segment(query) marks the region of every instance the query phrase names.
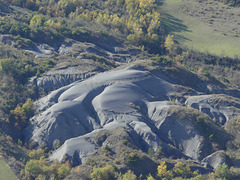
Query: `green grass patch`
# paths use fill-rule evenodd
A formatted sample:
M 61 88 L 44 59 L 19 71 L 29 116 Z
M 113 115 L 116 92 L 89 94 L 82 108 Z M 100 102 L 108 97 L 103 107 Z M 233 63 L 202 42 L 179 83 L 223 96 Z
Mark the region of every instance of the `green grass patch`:
M 14 174 L 8 165 L 0 158 L 0 179 L 3 180 L 16 180 L 18 179 Z
M 234 57 L 235 55 L 239 55 L 240 37 L 235 37 L 222 33 L 216 31 L 206 23 L 195 17 L 192 17 L 183 13 L 179 9 L 179 7 L 181 0 L 165 0 L 165 2 L 160 9 L 165 12 L 162 21 L 165 25 L 169 34 L 174 34 L 178 43 L 193 49 L 198 50 L 202 52 L 206 52 L 207 51 L 213 54 Z M 228 24 L 225 25 L 228 26 Z

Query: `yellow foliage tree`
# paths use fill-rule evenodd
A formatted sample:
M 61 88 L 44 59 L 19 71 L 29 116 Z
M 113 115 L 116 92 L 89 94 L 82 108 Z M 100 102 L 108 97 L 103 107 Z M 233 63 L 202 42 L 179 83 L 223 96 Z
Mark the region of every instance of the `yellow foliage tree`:
M 148 175 L 147 180 L 155 180 L 155 179 L 150 173 L 149 176 Z
M 173 53 L 176 48 L 173 38 L 175 37 L 172 35 L 168 35 L 166 39 L 164 44 L 166 48 L 169 52 L 170 54 Z
M 139 0 L 139 7 L 144 9 L 148 10 L 152 8 L 153 8 L 155 1 L 156 0 Z
M 113 166 L 108 164 L 104 167 L 94 168 L 93 172 L 91 174 L 91 178 L 94 180 L 111 180 L 115 178 L 116 172 Z
M 43 22 L 41 15 L 34 15 L 32 19 L 30 21 L 30 26 L 35 26 L 39 27 L 42 26 Z
M 163 177 L 167 172 L 167 166 L 165 162 L 163 162 L 165 161 L 161 162 L 157 169 L 158 173 L 159 178 L 160 177 Z

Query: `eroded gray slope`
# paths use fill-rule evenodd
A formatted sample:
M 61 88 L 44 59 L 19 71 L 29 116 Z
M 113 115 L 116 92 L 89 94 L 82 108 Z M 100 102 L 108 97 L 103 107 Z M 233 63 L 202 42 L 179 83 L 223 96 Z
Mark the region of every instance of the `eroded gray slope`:
M 147 72 L 131 69 L 125 69 L 123 70 L 113 71 L 100 74 L 86 81 L 80 83 L 76 83 L 68 88 L 62 89 L 55 91 L 46 97 L 40 100 L 36 105 L 40 104 L 39 108 L 46 110 L 31 119 L 33 125 L 27 128 L 26 132 L 32 131 L 33 126 L 33 135 L 31 139 L 40 145 L 47 144 L 50 148 L 54 140 L 58 139 L 62 142 L 70 138 L 85 134 L 95 129 L 102 127 L 110 121 L 116 120 L 117 121 L 131 121 L 138 119 L 136 110 L 132 107 L 130 103 L 138 104 L 151 99 L 152 95 L 143 90 L 143 88 L 134 84 L 143 81 L 156 81 L 151 85 L 156 86 L 151 89 L 161 89 L 160 91 L 152 90 L 154 95 L 158 94 L 161 97 L 166 95 L 167 90 L 171 90 L 172 85 L 153 76 Z M 125 116 L 122 116 L 127 113 L 129 113 Z
M 212 119 L 216 120 L 219 124 L 224 125 L 231 119 L 237 118 L 238 117 L 240 113 L 239 108 L 240 108 L 239 99 L 227 95 L 221 94 L 213 94 L 209 95 L 193 96 L 188 98 L 185 104 L 194 108 L 209 115 Z
M 124 69 L 113 70 L 108 72 L 102 73 L 82 82 L 76 82 L 52 92 L 47 96 L 41 99 L 35 103 L 37 113 L 31 120 L 31 124 L 25 129 L 24 133 L 26 140 L 30 140 L 35 142 L 40 146 L 47 146 L 52 149 L 55 140 L 60 140 L 62 146 L 52 154 L 51 159 L 56 158 L 60 160 L 66 155 L 75 162 L 82 163 L 86 158 L 87 154 L 92 153 L 99 145 L 93 140 L 98 132 L 107 129 L 113 130 L 121 125 L 132 136 L 140 140 L 137 146 L 146 150 L 150 147 L 156 150 L 161 146 L 171 154 L 189 157 L 195 160 L 201 160 L 215 151 L 220 150 L 225 148 L 225 144 L 228 139 L 226 133 L 218 126 L 213 122 L 209 116 L 192 108 L 183 106 L 178 102 L 175 103 L 171 101 L 173 97 L 184 100 L 187 99 L 189 103 L 190 96 L 194 96 L 204 98 L 203 92 L 198 93 L 194 88 L 198 86 L 193 83 L 192 87 L 184 87 L 184 82 L 179 83 L 173 79 L 168 79 L 164 77 L 162 71 L 152 73 L 147 69 L 143 67 L 139 68 L 136 62 L 135 65 L 129 66 Z M 103 142 L 111 145 L 111 142 Z
M 28 47 L 26 51 L 34 54 L 37 58 L 56 57 L 57 63 L 54 69 L 52 69 L 39 77 L 32 78 L 31 82 L 39 91 L 43 91 L 48 94 L 50 91 L 55 90 L 64 86 L 72 83 L 78 81 L 84 80 L 96 74 L 110 69 L 117 66 L 117 64 L 123 64 L 129 62 L 135 61 L 138 54 L 143 53 L 140 49 L 136 48 L 132 48 L 121 46 L 111 46 L 107 44 L 103 47 L 98 46 L 92 43 L 85 43 L 66 38 L 66 39 L 56 43 L 56 48 L 52 47 L 46 44 L 36 44 L 32 47 Z M 10 43 L 9 38 L 11 41 L 11 36 L 0 36 L 0 42 Z M 15 43 L 13 40 L 11 43 Z

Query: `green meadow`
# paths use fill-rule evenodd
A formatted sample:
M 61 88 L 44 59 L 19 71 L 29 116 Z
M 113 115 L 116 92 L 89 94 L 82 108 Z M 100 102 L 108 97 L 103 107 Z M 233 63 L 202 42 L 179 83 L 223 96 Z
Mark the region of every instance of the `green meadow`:
M 205 22 L 201 22 L 198 18 L 187 15 L 183 13 L 179 10 L 179 5 L 182 0 L 165 0 L 161 8 L 164 13 L 164 17 L 161 22 L 164 23 L 167 28 L 167 31 L 171 34 L 175 35 L 175 38 L 179 44 L 181 44 L 189 48 L 201 51 L 202 53 L 207 51 L 213 54 L 233 57 L 236 55 L 240 55 L 240 37 L 235 37 L 217 32 Z
M 0 158 L 0 179 L 3 180 L 17 180 L 17 178 L 12 171 L 8 165 Z

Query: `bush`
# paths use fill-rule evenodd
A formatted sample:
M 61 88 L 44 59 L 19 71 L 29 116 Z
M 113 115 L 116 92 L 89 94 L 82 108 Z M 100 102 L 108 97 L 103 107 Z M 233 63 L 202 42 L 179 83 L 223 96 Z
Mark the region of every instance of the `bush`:
M 27 100 L 22 106 L 18 104 L 16 108 L 15 109 L 10 111 L 10 117 L 11 121 L 13 121 L 15 125 L 15 126 L 20 128 L 25 127 L 26 123 L 27 125 L 27 120 L 32 116 L 34 111 L 33 106 L 33 101 L 31 99 L 27 99 Z
M 57 175 L 58 179 L 63 179 L 70 173 L 71 169 L 69 165 L 67 164 L 61 164 L 61 165 L 57 170 Z
M 56 145 L 56 149 L 60 148 L 61 144 L 59 140 Z
M 134 174 L 135 173 L 130 170 L 128 170 L 123 176 L 118 178 L 118 180 L 137 180 L 137 176 Z
M 220 165 L 215 169 L 215 173 L 216 177 L 223 179 L 230 179 L 231 176 L 228 165 L 227 166 L 224 162 L 222 165 Z
M 25 174 L 27 177 L 35 179 L 38 175 L 43 173 L 42 168 L 38 161 L 36 160 L 31 160 L 27 162 L 25 168 Z
M 166 175 L 167 171 L 167 167 L 166 162 L 161 162 L 157 169 L 158 176 L 160 177 L 164 177 Z
M 70 173 L 71 169 L 71 168 L 68 162 L 64 164 L 59 163 L 58 161 L 54 161 L 54 163 L 50 164 L 50 162 L 46 159 L 43 157 L 39 158 L 41 159 L 32 159 L 26 163 L 23 180 L 24 179 L 35 179 L 38 177 L 44 177 L 44 179 L 63 179 Z
M 91 178 L 94 180 L 112 180 L 116 179 L 116 172 L 113 166 L 111 165 L 107 165 L 104 167 L 94 168 L 92 173 L 91 174 Z
M 42 148 L 38 148 L 38 149 L 35 150 L 35 149 L 29 152 L 29 157 L 32 159 L 39 160 L 40 158 L 45 156 L 45 153 L 43 149 Z
M 105 151 L 111 151 L 111 148 L 107 145 L 105 145 L 104 148 Z
M 188 178 L 192 177 L 196 175 L 196 172 L 192 172 L 189 166 L 184 165 L 182 162 L 179 162 L 175 164 L 173 170 L 173 175 L 177 177 Z
M 126 160 L 127 164 L 132 165 L 136 165 L 137 163 L 140 159 L 136 153 L 132 152 L 128 155 L 128 156 Z

